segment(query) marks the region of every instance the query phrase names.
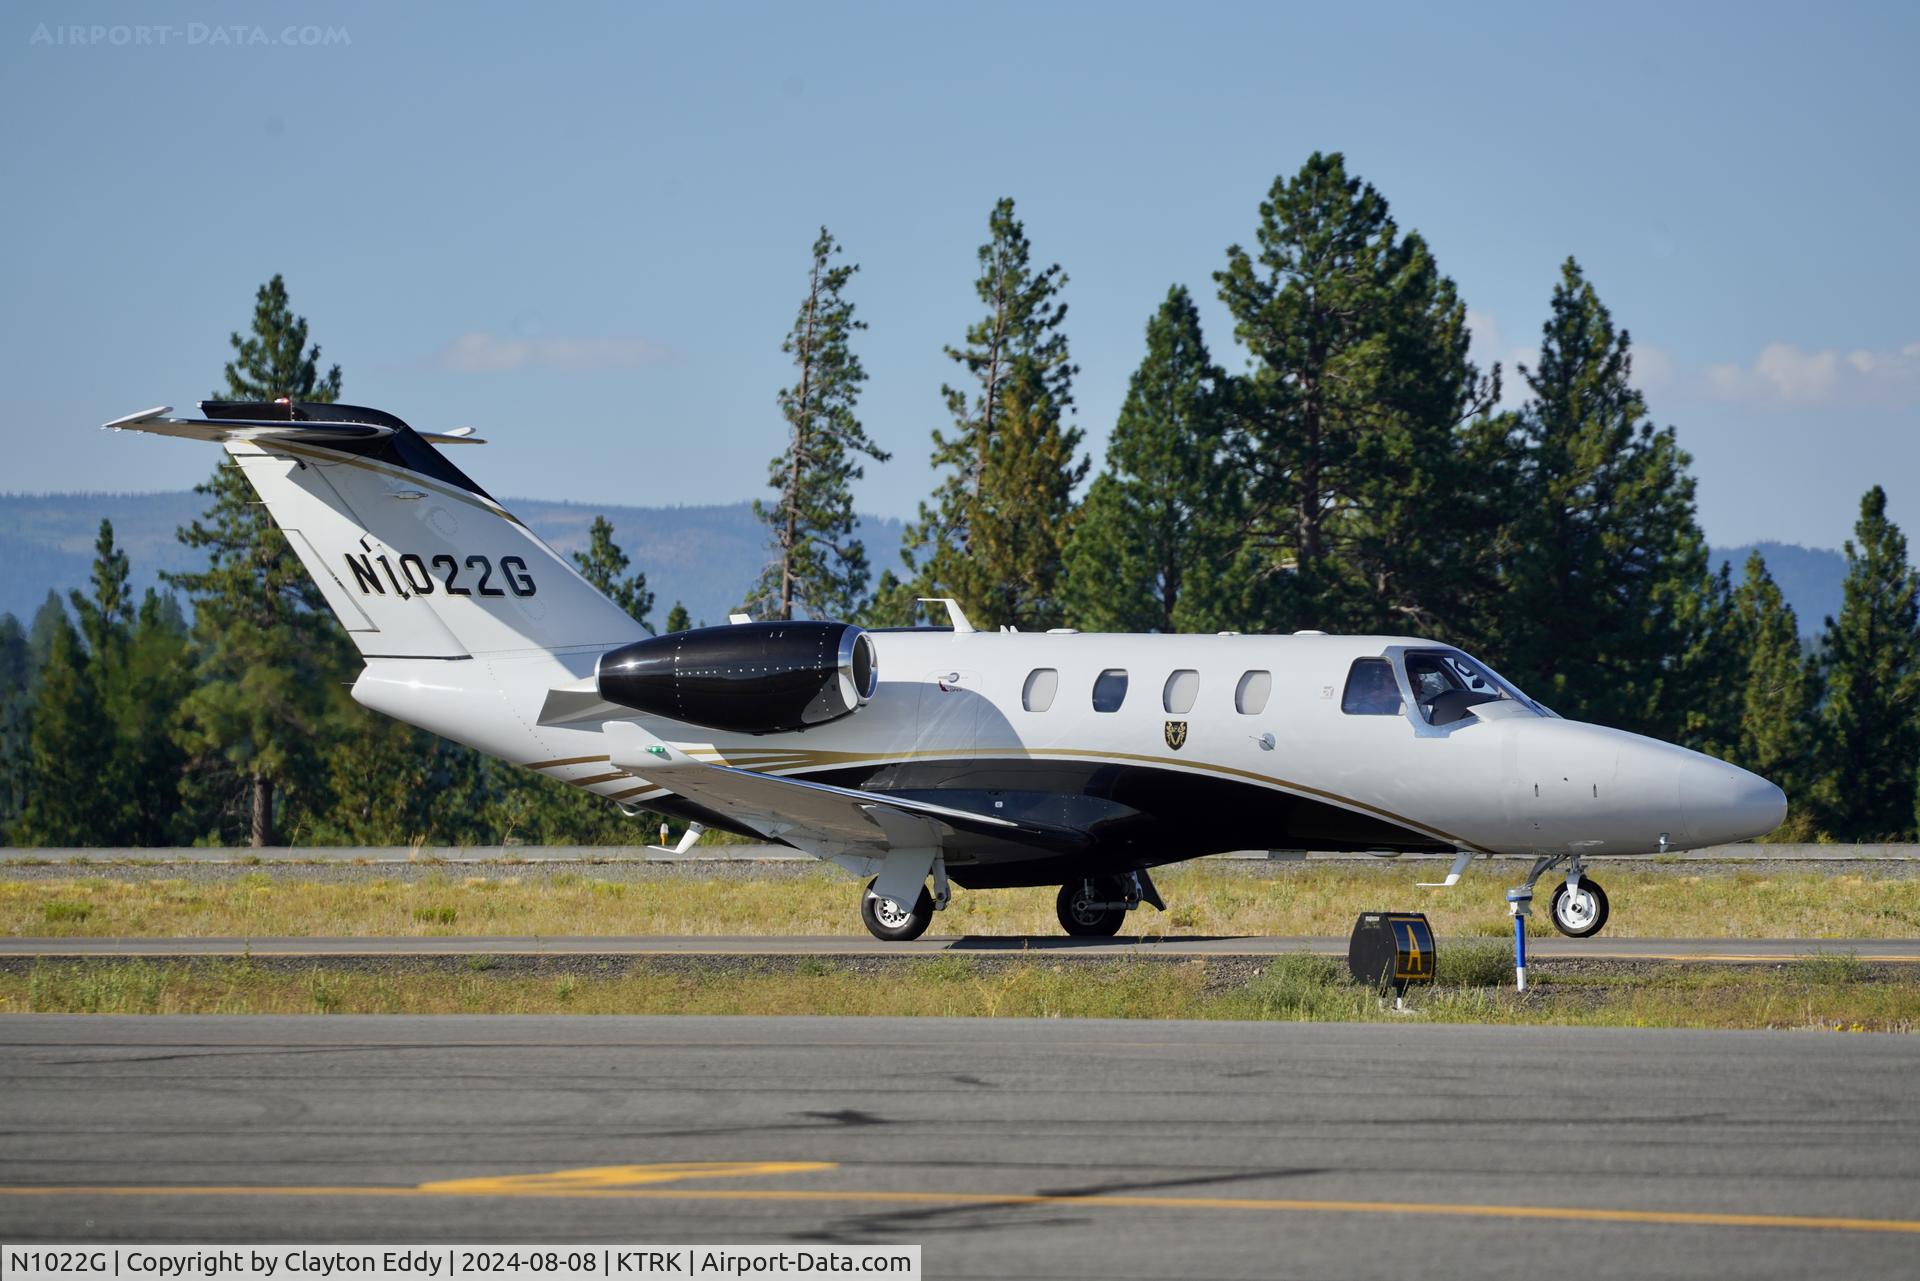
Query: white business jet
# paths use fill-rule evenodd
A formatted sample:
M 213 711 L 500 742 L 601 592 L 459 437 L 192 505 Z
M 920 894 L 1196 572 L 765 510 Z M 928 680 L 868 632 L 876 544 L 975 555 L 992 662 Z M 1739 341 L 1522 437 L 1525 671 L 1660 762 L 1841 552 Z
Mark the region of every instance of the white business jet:
M 158 407 L 105 426 L 221 443 L 247 476 L 366 662 L 352 693 L 365 706 L 621 804 L 792 846 L 866 879 L 862 920 L 882 940 L 917 938 L 948 901 L 951 887 L 1059 886 L 1058 917 L 1069 935 L 1111 936 L 1141 902 L 1164 908 L 1148 870 L 1206 854 L 1250 849 L 1452 855 L 1451 886 L 1474 857 L 1532 858 L 1525 888 L 1561 867 L 1549 914 L 1562 933 L 1585 938 L 1605 925 L 1608 899 L 1586 872 L 1593 858 L 1655 854 L 1760 837 L 1784 820 L 1786 798 L 1770 781 L 1706 755 L 1629 733 L 1560 718 L 1459 648 L 1411 637 L 978 632 L 950 600 L 945 627 L 870 630 L 839 622 L 748 622 L 651 637 L 435 447 L 482 443 L 464 432 L 420 433 L 385 412 L 337 404 L 206 402 L 195 419 Z

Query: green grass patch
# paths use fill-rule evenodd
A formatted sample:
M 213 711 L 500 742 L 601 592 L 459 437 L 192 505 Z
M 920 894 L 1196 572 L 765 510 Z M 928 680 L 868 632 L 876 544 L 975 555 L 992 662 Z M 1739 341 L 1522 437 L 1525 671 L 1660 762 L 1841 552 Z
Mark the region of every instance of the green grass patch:
M 1837 986 L 1862 982 L 1867 978 L 1867 968 L 1857 955 L 1849 953 L 1816 952 L 1811 955 L 1795 959 L 1787 968 L 1793 978 L 1803 983 Z
M 385 877 L 315 880 L 252 870 L 216 879 L 115 880 L 95 875 L 0 882 L 0 934 L 144 937 L 269 936 L 407 936 L 460 931 L 480 935 L 834 935 L 860 937 L 857 883 L 826 869 L 759 879 L 734 876 L 654 875 L 616 879 L 582 870 L 544 878 L 503 864 L 483 875 L 436 870 L 415 882 Z M 1360 912 L 1396 907 L 1422 909 L 1445 939 L 1503 940 L 1511 928 L 1503 909 L 1503 888 L 1517 874 L 1511 865 L 1475 865 L 1457 888 L 1443 893 L 1416 889 L 1412 883 L 1435 869 L 1413 864 L 1304 864 L 1275 867 L 1201 861 L 1163 869 L 1156 876 L 1172 910 L 1130 913 L 1122 934 L 1133 938 L 1189 934 L 1346 936 Z M 1688 873 L 1609 864 L 1598 871 L 1613 904 L 1608 937 L 1909 938 L 1920 932 L 1920 877 L 1782 870 Z M 960 891 L 933 925 L 939 935 L 1058 935 L 1052 889 Z
M 1799 1029 L 1912 1032 L 1920 1028 L 1920 974 L 1898 969 L 1883 977 L 1820 960 L 1783 967 L 1666 967 L 1641 973 L 1554 979 L 1548 970 L 1524 996 L 1504 984 L 1469 983 L 1475 963 L 1464 957 L 1455 978 L 1411 990 L 1402 1012 L 1382 993 L 1353 984 L 1335 959 L 1299 953 L 1276 958 L 1258 973 L 1225 982 L 1201 961 L 990 962 L 949 956 L 899 963 L 879 972 L 843 965 L 738 968 L 642 964 L 614 977 L 518 973 L 474 966 L 400 974 L 326 966 L 268 966 L 252 961 L 48 960 L 0 977 L 0 1011 L 132 1014 L 196 1013 L 413 1014 L 466 1013 L 914 1015 L 1001 1017 L 1445 1022 L 1487 1024 Z
M 1439 946 L 1436 965 L 1436 979 L 1441 984 L 1459 986 L 1494 986 L 1511 983 L 1514 978 L 1513 950 L 1509 944 L 1450 940 L 1443 946 Z

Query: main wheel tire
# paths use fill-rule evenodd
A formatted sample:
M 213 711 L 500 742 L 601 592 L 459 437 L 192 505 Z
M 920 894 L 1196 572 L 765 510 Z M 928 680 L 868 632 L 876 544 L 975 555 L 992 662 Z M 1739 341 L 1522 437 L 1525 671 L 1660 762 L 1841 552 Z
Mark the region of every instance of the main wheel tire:
M 1575 938 L 1588 938 L 1600 932 L 1608 919 L 1609 905 L 1607 897 L 1597 882 L 1582 876 L 1574 892 L 1570 894 L 1564 881 L 1558 885 L 1551 900 L 1550 917 L 1555 927 L 1564 935 Z
M 924 884 L 911 911 L 905 911 L 895 900 L 880 898 L 874 892 L 870 881 L 862 900 L 861 913 L 863 923 L 873 936 L 884 941 L 909 941 L 919 938 L 929 927 L 934 911 L 931 897 Z
M 1124 897 L 1119 885 L 1103 878 L 1096 878 L 1091 882 L 1092 896 L 1088 894 L 1089 882 L 1083 878 L 1064 885 L 1057 896 L 1056 907 L 1058 918 L 1067 934 L 1077 937 L 1110 937 L 1117 934 L 1126 917 L 1125 908 L 1097 907 L 1093 905 L 1116 901 Z

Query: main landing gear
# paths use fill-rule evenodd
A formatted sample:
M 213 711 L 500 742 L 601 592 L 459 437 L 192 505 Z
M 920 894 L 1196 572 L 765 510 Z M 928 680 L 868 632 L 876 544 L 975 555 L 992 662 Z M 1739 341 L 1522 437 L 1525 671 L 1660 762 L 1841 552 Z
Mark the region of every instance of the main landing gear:
M 1161 910 L 1166 910 L 1146 871 L 1133 871 L 1120 878 L 1088 877 L 1063 885 L 1056 899 L 1057 916 L 1067 934 L 1077 937 L 1111 937 L 1118 932 L 1127 915 L 1144 901 Z
M 1564 935 L 1575 938 L 1588 938 L 1599 933 L 1608 920 L 1609 904 L 1606 894 L 1597 882 L 1585 876 L 1581 859 L 1577 854 L 1545 855 L 1536 860 L 1523 887 L 1509 894 L 1510 903 L 1516 899 L 1523 905 L 1530 902 L 1535 884 L 1547 872 L 1563 863 L 1567 865 L 1564 882 L 1556 887 L 1550 902 L 1549 917 L 1555 927 Z
M 1057 915 L 1067 935 L 1097 939 L 1117 934 L 1128 913 L 1144 902 L 1164 911 L 1165 905 L 1145 870 L 1128 872 L 1120 876 L 1093 876 L 1064 884 L 1056 899 Z M 868 881 L 862 900 L 861 917 L 867 929 L 875 938 L 890 942 L 907 942 L 918 938 L 928 930 L 934 913 L 947 905 L 947 887 L 943 872 L 936 868 L 938 898 L 922 885 L 911 908 L 875 892 L 876 879 Z
M 935 906 L 932 896 L 923 885 L 912 909 L 905 908 L 893 899 L 881 897 L 874 893 L 871 880 L 862 899 L 861 914 L 863 922 L 873 936 L 884 941 L 903 942 L 919 938 L 930 925 Z

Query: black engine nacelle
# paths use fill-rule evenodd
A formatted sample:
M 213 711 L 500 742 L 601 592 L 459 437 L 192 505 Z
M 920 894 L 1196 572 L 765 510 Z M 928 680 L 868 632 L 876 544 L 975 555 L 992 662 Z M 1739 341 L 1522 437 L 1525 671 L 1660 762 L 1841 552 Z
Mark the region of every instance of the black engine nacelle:
M 747 623 L 698 629 L 639 640 L 603 654 L 596 668 L 597 691 L 610 703 L 704 727 L 755 734 L 797 731 L 844 717 L 869 701 L 878 685 L 873 643 L 865 631 L 852 624 L 804 621 Z

